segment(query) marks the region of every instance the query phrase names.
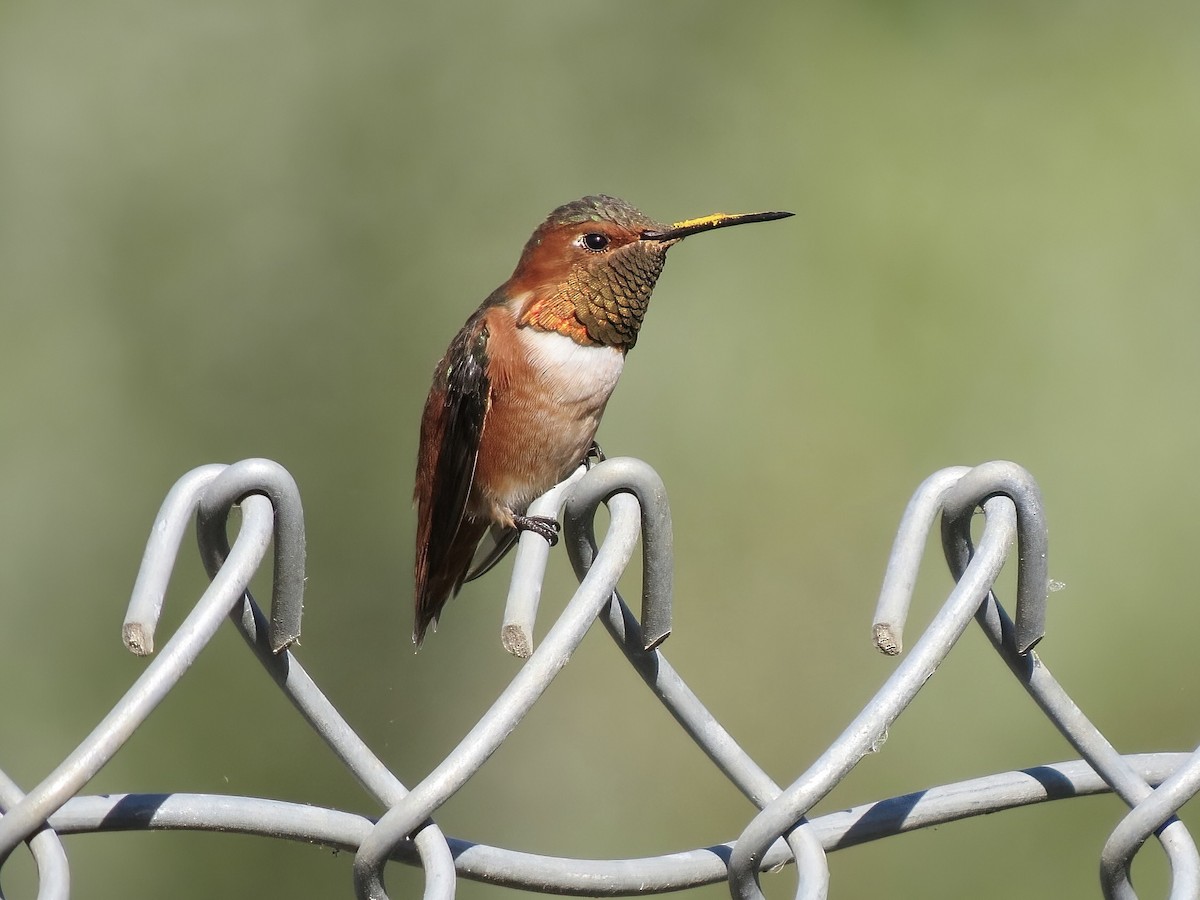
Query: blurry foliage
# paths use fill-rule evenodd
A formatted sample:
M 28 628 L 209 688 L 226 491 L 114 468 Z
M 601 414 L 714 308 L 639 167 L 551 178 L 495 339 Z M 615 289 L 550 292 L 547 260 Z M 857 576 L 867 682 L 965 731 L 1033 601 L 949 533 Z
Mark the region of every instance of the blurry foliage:
M 311 545 L 303 662 L 405 782 L 414 783 L 451 748 L 517 668 L 496 641 L 505 580 L 501 572 L 465 589 L 419 657 L 408 645 L 412 519 L 409 498 L 419 412 L 434 361 L 474 305 L 507 276 L 528 233 L 554 205 L 592 191 L 618 194 L 664 220 L 722 210 L 795 209 L 796 219 L 698 238 L 675 251 L 599 437 L 608 452 L 649 459 L 672 491 L 678 558 L 677 630 L 665 651 L 720 718 L 781 783 L 802 772 L 891 670 L 867 645 L 869 618 L 892 532 L 911 490 L 934 468 L 1008 456 L 1034 471 L 1048 500 L 1055 593 L 1044 657 L 1078 701 L 1124 751 L 1195 745 L 1191 550 L 1198 485 L 1184 474 L 1197 454 L 1200 84 L 1195 4 L 715 3 L 97 3 L 8 1 L 0 7 L 0 421 L 1 667 L 7 688 L 0 764 L 28 788 L 81 739 L 142 668 L 117 642 L 122 611 L 154 510 L 173 479 L 198 463 L 268 455 L 291 469 L 304 493 Z M 735 838 L 752 811 L 672 725 L 602 636 L 594 636 L 490 765 L 438 817 L 449 834 L 540 852 L 591 856 L 644 855 Z M 379 812 L 306 730 L 232 635 L 225 633 L 89 791 L 229 791 Z M 996 817 L 833 855 L 835 896 L 1062 897 L 1095 892 L 1095 857 L 1121 805 L 1106 797 Z M 823 809 L 1072 755 L 972 632 L 890 736 Z M 350 896 L 349 858 L 310 848 L 206 835 L 121 835 L 70 839 L 77 897 L 228 896 Z M 171 629 L 204 583 L 186 551 L 166 606 Z M 949 584 L 933 553 L 917 613 L 927 617 Z M 571 585 L 561 552 L 543 605 L 547 621 Z M 31 866 L 15 859 L 5 883 L 11 897 L 32 896 Z M 1161 855 L 1149 847 L 1138 886 L 1162 887 Z M 420 873 L 390 868 L 393 897 L 416 893 Z M 1019 881 L 992 878 L 996 853 L 1021 860 Z M 638 763 L 648 745 L 670 755 L 653 773 Z M 497 890 L 467 884 L 461 897 L 499 896 Z

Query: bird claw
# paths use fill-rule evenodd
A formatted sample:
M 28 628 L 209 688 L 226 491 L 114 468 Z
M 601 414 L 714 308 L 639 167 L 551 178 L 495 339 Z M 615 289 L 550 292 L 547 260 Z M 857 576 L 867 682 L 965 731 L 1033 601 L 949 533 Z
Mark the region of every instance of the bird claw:
M 606 456 L 603 450 L 596 441 L 592 441 L 581 463 L 588 469 L 597 463 L 606 461 Z
M 556 545 L 559 539 L 560 523 L 554 518 L 542 516 L 525 516 L 514 516 L 513 521 L 518 531 L 530 531 L 539 535 L 552 547 Z

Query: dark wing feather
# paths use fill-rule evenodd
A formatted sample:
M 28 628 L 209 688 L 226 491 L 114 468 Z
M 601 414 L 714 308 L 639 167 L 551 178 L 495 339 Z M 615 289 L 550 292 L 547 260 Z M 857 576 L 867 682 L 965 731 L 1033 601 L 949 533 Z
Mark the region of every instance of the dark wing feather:
M 429 625 L 435 622 L 446 602 L 456 593 L 466 576 L 476 547 L 488 526 L 466 516 L 484 422 L 490 400 L 487 348 L 489 334 L 482 310 L 470 319 L 452 342 L 447 353 L 438 366 L 423 417 L 417 477 L 418 528 L 415 573 L 415 612 L 413 640 L 419 646 Z
M 488 532 L 486 541 L 480 543 L 471 561 L 471 565 L 464 581 L 469 582 L 482 577 L 501 561 L 516 544 L 519 534 L 517 529 L 494 523 Z

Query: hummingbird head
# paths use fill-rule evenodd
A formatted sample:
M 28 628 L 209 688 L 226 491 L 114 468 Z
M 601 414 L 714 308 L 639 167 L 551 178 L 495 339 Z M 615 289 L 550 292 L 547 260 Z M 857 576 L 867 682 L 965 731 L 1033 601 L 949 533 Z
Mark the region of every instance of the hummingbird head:
M 581 344 L 604 344 L 627 350 L 634 345 L 648 306 L 650 295 L 665 264 L 666 251 L 688 235 L 731 225 L 787 217 L 792 213 L 774 212 L 739 215 L 718 214 L 668 225 L 657 223 L 623 200 L 599 194 L 573 201 L 554 210 L 529 238 L 510 282 L 513 295 L 525 298 L 518 323 L 563 332 Z

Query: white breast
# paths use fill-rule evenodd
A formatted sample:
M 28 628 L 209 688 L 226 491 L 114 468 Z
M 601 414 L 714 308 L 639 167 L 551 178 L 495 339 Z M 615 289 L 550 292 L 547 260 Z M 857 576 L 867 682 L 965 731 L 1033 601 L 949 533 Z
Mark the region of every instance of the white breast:
M 617 348 L 600 345 L 584 346 L 559 333 L 539 331 L 531 328 L 521 328 L 518 333 L 527 351 L 530 362 L 554 396 L 556 402 L 565 404 L 596 403 L 602 406 L 616 386 L 623 367 L 624 353 Z

